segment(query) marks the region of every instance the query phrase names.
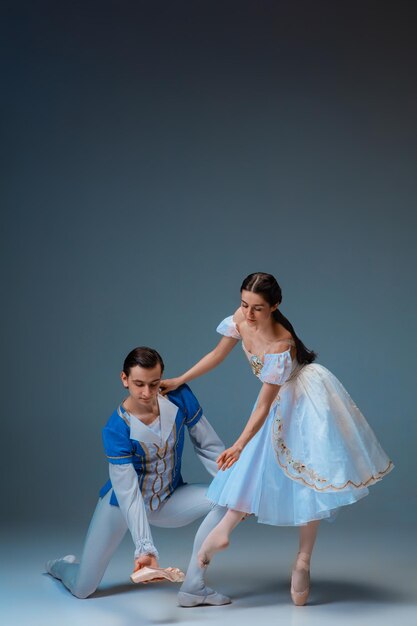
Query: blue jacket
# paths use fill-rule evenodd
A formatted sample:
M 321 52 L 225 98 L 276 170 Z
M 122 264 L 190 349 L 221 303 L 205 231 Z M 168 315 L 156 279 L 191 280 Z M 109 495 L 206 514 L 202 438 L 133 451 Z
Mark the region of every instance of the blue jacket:
M 155 434 L 137 419 L 133 421 L 121 405 L 115 410 L 109 419 L 102 433 L 105 452 L 109 463 L 116 464 L 132 464 L 138 476 L 139 488 L 142 489 L 146 477 L 150 472 L 151 464 L 155 464 L 155 455 L 162 460 L 169 455 L 171 459 L 171 474 L 168 481 L 168 491 L 164 497 L 168 497 L 179 485 L 184 484 L 181 474 L 181 463 L 184 444 L 184 431 L 186 426 L 189 430 L 199 421 L 203 414 L 203 410 L 190 388 L 185 384 L 173 391 L 168 393 L 166 397 L 159 398 L 161 417 L 161 432 L 162 444 Z M 100 491 L 101 498 L 113 487 L 109 479 Z M 110 500 L 111 505 L 118 506 L 116 495 L 113 490 Z

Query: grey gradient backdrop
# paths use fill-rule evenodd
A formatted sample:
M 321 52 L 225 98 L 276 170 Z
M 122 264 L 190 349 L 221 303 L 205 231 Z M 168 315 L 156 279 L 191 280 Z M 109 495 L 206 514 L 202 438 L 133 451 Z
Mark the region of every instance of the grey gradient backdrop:
M 123 395 L 118 376 L 125 353 L 138 344 L 155 346 L 164 355 L 168 377 L 181 373 L 216 343 L 215 325 L 238 306 L 240 280 L 251 271 L 274 272 L 283 287 L 283 309 L 307 345 L 320 352 L 320 361 L 343 381 L 396 463 L 396 470 L 364 501 L 345 513 L 345 520 L 395 525 L 398 519 L 416 521 L 415 396 L 416 62 L 415 30 L 411 17 L 412 2 L 225 2 L 2 2 L 1 38 L 2 104 L 2 353 L 2 516 L 9 523 L 86 524 L 108 473 L 101 445 L 101 428 Z M 224 442 L 231 444 L 248 415 L 259 388 L 238 347 L 221 367 L 192 385 Z M 183 470 L 187 480 L 205 480 L 204 471 L 189 453 Z

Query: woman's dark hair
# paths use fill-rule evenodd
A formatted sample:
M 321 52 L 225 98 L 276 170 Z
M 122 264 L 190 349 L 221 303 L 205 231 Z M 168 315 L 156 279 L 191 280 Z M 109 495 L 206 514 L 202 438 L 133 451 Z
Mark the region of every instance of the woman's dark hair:
M 132 367 L 138 366 L 146 369 L 150 369 L 154 367 L 159 363 L 161 367 L 161 376 L 164 370 L 164 363 L 159 353 L 154 349 L 147 347 L 137 347 L 128 354 L 124 361 L 123 367 L 123 371 L 128 377 Z
M 251 274 L 244 279 L 240 291 L 245 290 L 261 295 L 268 302 L 271 307 L 282 302 L 282 291 L 276 279 L 270 274 L 259 272 Z M 308 364 L 313 362 L 316 358 L 316 353 L 306 348 L 306 347 L 296 334 L 292 325 L 286 317 L 277 308 L 272 314 L 275 321 L 281 324 L 284 328 L 290 332 L 295 342 L 297 361 L 301 364 Z

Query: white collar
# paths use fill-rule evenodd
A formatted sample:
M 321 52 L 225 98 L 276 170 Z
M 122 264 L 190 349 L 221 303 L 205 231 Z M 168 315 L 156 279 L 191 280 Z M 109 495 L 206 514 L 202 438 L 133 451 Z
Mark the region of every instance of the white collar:
M 160 437 L 137 418 L 129 413 L 121 406 L 119 412 L 122 412 L 124 418 L 128 420 L 130 428 L 130 438 L 140 442 L 149 443 L 153 443 L 159 446 L 167 440 L 172 430 L 178 411 L 178 407 L 165 396 L 158 395 L 158 402 L 160 414 L 161 426 L 161 435 Z

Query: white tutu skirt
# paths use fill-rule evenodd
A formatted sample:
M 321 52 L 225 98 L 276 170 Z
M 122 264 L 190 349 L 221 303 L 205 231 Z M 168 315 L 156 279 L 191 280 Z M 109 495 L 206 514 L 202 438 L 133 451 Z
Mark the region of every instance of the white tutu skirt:
M 300 368 L 281 388 L 278 399 L 272 406 L 265 423 L 244 449 L 239 459 L 229 470 L 219 471 L 209 487 L 207 498 L 221 506 L 256 515 L 259 522 L 274 525 L 303 525 L 313 520 L 332 519 L 340 507 L 354 503 L 368 494 L 368 487 L 378 481 L 392 469 L 393 465 L 379 444 L 371 428 L 338 379 L 324 367 L 317 364 L 311 364 Z

